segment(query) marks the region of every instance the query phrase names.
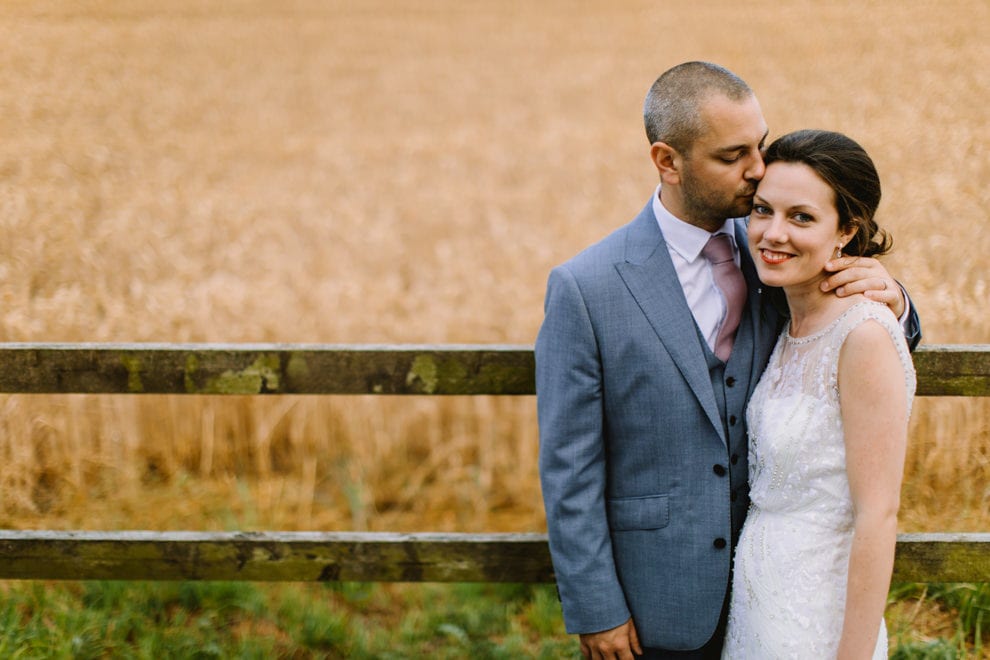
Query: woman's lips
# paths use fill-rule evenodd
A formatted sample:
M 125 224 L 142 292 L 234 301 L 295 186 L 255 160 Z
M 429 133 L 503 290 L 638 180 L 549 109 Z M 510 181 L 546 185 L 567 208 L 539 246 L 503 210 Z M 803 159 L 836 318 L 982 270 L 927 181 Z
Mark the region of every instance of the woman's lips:
M 779 264 L 784 262 L 794 256 L 786 253 L 773 251 L 765 249 L 761 249 L 759 250 L 762 261 L 769 264 Z

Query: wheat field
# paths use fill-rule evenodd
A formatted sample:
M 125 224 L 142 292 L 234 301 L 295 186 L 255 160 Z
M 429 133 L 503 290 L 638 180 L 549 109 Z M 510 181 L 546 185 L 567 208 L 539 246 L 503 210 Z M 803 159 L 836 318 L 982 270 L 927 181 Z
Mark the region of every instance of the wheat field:
M 990 6 L 985 0 L 845 2 L 630 2 L 326 1 L 40 2 L 5 0 L 0 10 L 0 341 L 75 342 L 533 343 L 540 321 L 548 269 L 635 216 L 657 182 L 640 120 L 643 95 L 658 73 L 683 60 L 706 59 L 724 64 L 748 81 L 760 99 L 773 136 L 805 126 L 841 130 L 861 142 L 876 160 L 885 188 L 879 219 L 896 241 L 887 265 L 909 290 L 921 313 L 927 343 L 990 342 L 986 262 L 990 233 L 981 230 L 989 209 Z M 534 398 L 43 396 L 0 396 L 0 526 L 17 528 L 541 531 L 545 529 L 536 468 L 537 436 Z M 904 531 L 990 528 L 990 407 L 985 400 L 917 399 L 900 517 Z

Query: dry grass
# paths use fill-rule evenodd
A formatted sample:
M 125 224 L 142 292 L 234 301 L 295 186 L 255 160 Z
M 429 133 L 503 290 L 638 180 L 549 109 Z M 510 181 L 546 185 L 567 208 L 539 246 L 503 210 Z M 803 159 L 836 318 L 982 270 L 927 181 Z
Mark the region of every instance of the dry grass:
M 719 61 L 741 74 L 758 92 L 774 136 L 800 127 L 827 127 L 852 134 L 874 155 L 886 186 L 882 217 L 899 246 L 888 265 L 907 285 L 921 310 L 928 343 L 983 343 L 990 333 L 985 262 L 990 233 L 977 231 L 990 204 L 986 109 L 990 103 L 990 8 L 985 1 L 852 3 L 713 2 L 699 8 L 644 2 L 235 2 L 44 2 L 10 1 L 0 4 L 0 341 L 532 342 L 541 320 L 543 287 L 550 267 L 634 216 L 656 185 L 638 115 L 643 95 L 658 72 L 687 58 Z M 10 527 L 540 530 L 544 527 L 535 464 L 537 438 L 533 399 L 247 398 L 8 396 L 0 398 L 0 524 Z M 902 511 L 904 529 L 986 529 L 990 519 L 990 408 L 985 401 L 917 401 Z

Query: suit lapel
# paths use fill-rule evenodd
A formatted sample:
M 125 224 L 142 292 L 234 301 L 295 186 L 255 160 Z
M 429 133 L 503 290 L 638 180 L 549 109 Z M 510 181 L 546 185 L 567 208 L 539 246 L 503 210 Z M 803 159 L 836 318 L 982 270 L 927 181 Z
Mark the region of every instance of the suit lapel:
M 699 342 L 698 331 L 652 209 L 651 201 L 630 226 L 626 248 L 626 261 L 615 265 L 616 269 L 690 388 L 703 407 L 714 427 L 722 434 L 722 425 L 709 376 L 708 365 Z

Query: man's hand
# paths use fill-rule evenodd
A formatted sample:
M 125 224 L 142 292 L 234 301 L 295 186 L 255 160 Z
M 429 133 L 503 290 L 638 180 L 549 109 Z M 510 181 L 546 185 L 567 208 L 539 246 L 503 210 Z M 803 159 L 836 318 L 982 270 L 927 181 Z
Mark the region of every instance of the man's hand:
M 592 660 L 633 660 L 634 654 L 642 655 L 642 651 L 632 618 L 615 628 L 597 633 L 581 634 L 580 639 L 581 651 L 584 658 Z
M 889 274 L 885 268 L 877 259 L 866 257 L 846 256 L 828 261 L 825 265 L 826 270 L 835 273 L 822 282 L 821 289 L 826 292 L 834 289 L 836 296 L 843 297 L 861 292 L 869 299 L 887 304 L 898 319 L 904 314 L 906 304 L 901 287 Z

